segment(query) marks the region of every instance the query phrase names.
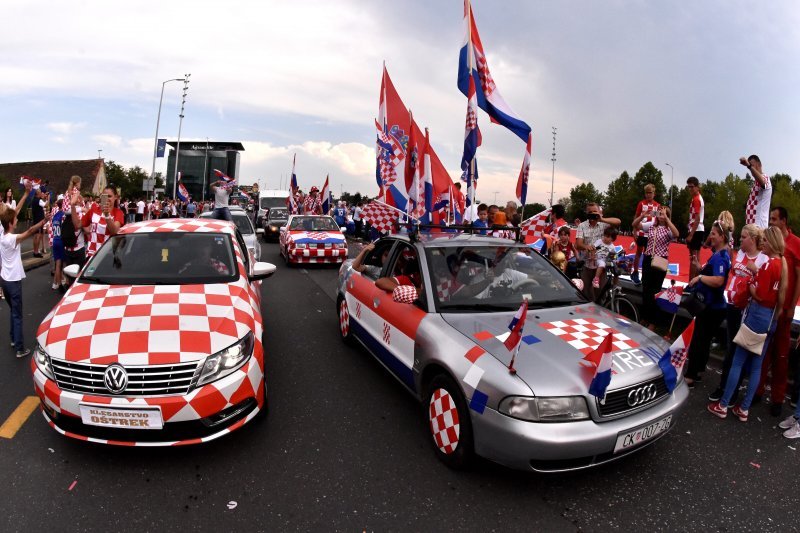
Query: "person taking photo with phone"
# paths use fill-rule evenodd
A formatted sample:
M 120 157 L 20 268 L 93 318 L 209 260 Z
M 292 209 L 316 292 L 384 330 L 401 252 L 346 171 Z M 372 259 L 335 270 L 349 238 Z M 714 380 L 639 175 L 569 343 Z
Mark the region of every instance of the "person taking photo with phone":
M 118 204 L 119 198 L 114 187 L 110 184 L 104 190 L 100 197 L 100 205 L 94 203 L 81 219 L 81 226 L 87 230 L 87 241 L 86 258 L 91 258 L 99 249 L 108 237 L 115 235 L 124 224 L 124 214 Z

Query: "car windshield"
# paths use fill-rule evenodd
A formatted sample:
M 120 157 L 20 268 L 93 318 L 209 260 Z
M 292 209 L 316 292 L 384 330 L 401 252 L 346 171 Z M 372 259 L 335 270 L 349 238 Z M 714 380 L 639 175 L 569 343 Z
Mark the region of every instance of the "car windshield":
M 292 230 L 315 231 L 339 231 L 339 227 L 331 217 L 321 216 L 297 216 L 292 218 L 291 224 L 289 229 Z
M 287 198 L 286 196 L 282 197 L 264 197 L 260 198 L 260 209 L 270 209 L 274 207 L 282 207 L 286 206 Z
M 269 221 L 286 221 L 288 218 L 288 210 L 285 208 L 276 208 L 274 207 L 269 209 Z
M 531 309 L 561 306 L 570 304 L 585 303 L 585 299 L 568 278 L 542 256 L 525 245 L 477 245 L 428 248 L 426 251 L 437 308 L 441 312 L 507 311 L 517 309 L 525 298 Z
M 88 283 L 129 285 L 167 285 L 226 283 L 238 279 L 238 271 L 234 257 L 233 245 L 229 235 L 216 233 L 184 232 L 154 232 L 117 235 L 111 238 L 89 262 L 78 281 Z

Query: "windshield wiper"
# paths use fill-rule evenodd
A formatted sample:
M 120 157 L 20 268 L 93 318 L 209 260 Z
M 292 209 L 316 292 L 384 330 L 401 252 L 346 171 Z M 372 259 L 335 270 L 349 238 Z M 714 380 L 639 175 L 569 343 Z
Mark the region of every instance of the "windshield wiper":
M 563 299 L 553 299 L 531 302 L 529 302 L 529 309 L 539 309 L 565 305 L 581 305 L 589 302 L 581 301 L 573 298 L 567 298 Z
M 518 308 L 514 306 L 482 303 L 473 303 L 469 304 L 444 304 L 440 305 L 440 309 L 443 313 L 445 311 L 456 310 L 485 311 L 510 311 Z

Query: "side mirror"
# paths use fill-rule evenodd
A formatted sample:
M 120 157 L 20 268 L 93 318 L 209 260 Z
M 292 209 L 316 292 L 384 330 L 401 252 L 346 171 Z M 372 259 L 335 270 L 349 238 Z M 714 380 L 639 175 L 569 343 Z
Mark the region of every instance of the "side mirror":
M 253 264 L 252 273 L 249 277 L 249 281 L 253 281 L 266 279 L 274 274 L 276 270 L 276 266 L 270 263 L 262 262 L 257 262 Z
M 339 228 L 342 233 L 346 233 L 346 227 L 341 227 Z
M 258 234 L 263 235 L 265 232 L 263 228 L 257 228 L 256 230 L 256 234 Z
M 62 273 L 66 276 L 72 279 L 76 279 L 80 272 L 80 266 L 76 264 L 72 264 L 63 268 Z
M 394 302 L 406 304 L 413 304 L 418 298 L 418 290 L 412 285 L 399 285 L 393 290 L 392 297 Z

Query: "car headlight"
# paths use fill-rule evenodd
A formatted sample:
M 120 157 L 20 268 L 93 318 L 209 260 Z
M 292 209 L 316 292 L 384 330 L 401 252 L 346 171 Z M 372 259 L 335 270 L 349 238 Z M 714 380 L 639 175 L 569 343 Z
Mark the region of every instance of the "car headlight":
M 52 380 L 55 380 L 49 356 L 42 346 L 37 342 L 34 351 L 34 358 L 37 368 L 47 377 Z
M 342 249 L 346 248 L 346 244 L 344 243 L 337 243 L 336 248 Z
M 197 386 L 201 386 L 226 376 L 232 373 L 246 363 L 253 353 L 254 343 L 254 337 L 251 331 L 247 335 L 229 347 L 208 357 L 203 363 Z
M 519 419 L 537 422 L 567 422 L 588 419 L 589 415 L 588 407 L 584 397 L 579 396 L 561 397 L 524 397 L 513 396 L 502 399 L 499 406 L 499 411 L 508 416 Z
M 270 231 L 274 231 L 273 232 L 278 230 L 278 227 L 274 225 L 270 225 L 269 227 Z
M 299 243 L 301 244 L 295 244 L 295 248 L 298 249 L 304 249 L 308 246 L 304 243 Z

